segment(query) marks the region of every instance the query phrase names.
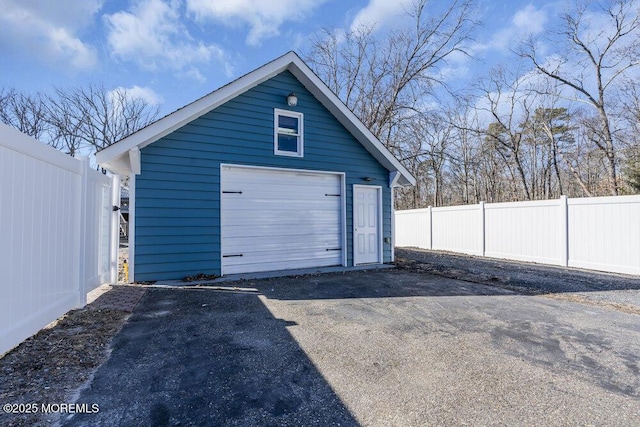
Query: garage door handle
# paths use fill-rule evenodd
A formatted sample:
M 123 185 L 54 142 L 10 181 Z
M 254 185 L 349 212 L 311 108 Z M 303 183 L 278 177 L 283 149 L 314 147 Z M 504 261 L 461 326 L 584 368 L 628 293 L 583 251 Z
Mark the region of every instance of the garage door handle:
M 232 257 L 241 257 L 244 255 L 242 254 L 232 254 L 230 255 L 223 255 L 223 258 Z
M 327 248 L 326 251 L 341 251 L 341 248 Z
M 338 194 L 329 194 L 325 193 L 325 196 L 334 197 L 339 197 L 342 195 Z
M 242 191 L 222 191 L 223 194 L 242 194 Z

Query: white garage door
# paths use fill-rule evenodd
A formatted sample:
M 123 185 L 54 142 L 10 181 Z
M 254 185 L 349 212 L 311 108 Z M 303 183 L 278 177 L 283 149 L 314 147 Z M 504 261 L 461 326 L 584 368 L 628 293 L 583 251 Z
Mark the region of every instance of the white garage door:
M 342 265 L 342 190 L 341 175 L 284 170 L 223 166 L 221 172 L 222 273 L 228 274 L 338 265 Z

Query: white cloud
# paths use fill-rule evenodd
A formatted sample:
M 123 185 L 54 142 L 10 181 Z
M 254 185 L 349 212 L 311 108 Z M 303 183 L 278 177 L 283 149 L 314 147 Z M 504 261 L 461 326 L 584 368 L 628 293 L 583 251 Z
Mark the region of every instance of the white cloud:
M 162 97 L 150 88 L 135 85 L 129 88 L 118 87 L 108 92 L 108 96 L 112 103 L 116 99 L 118 94 L 126 94 L 127 99 L 134 100 L 139 99 L 152 106 L 160 105 L 163 101 Z
M 187 78 L 192 80 L 195 81 L 202 83 L 206 82 L 206 77 L 196 68 L 192 68 L 186 71 L 185 71 L 183 75 Z
M 146 0 L 139 2 L 129 11 L 121 11 L 104 17 L 108 30 L 107 40 L 113 56 L 122 60 L 135 62 L 142 68 L 151 70 L 164 69 L 171 69 L 177 71 L 192 70 L 195 64 L 207 64 L 213 60 L 223 62 L 228 73 L 231 69 L 230 65 L 226 62 L 224 51 L 218 46 L 194 40 L 187 28 L 181 21 L 180 9 L 181 3 L 177 1 Z
M 209 0 L 187 0 L 187 11 L 201 22 L 212 20 L 227 26 L 237 26 L 238 24 L 249 25 L 250 29 L 246 39 L 246 43 L 253 46 L 260 46 L 264 39 L 278 35 L 281 27 L 285 22 L 299 20 L 306 16 L 326 0 L 219 0 L 215 1 Z
M 537 34 L 543 31 L 548 20 L 547 14 L 544 10 L 536 9 L 533 5 L 529 4 L 524 8 L 516 12 L 512 20 L 513 27 L 516 32 L 522 34 Z
M 81 39 L 79 34 L 85 28 L 93 23 L 94 17 L 102 7 L 103 0 L 88 0 L 79 2 L 72 0 L 61 0 L 54 2 L 44 2 L 36 0 L 0 0 L 0 28 L 0 44 L 5 45 L 16 52 L 25 52 L 30 56 L 46 63 L 78 69 L 89 69 L 97 65 L 97 54 L 92 46 Z
M 383 0 L 370 0 L 366 7 L 360 10 L 356 15 L 350 27 L 350 31 L 357 31 L 364 27 L 369 27 L 380 28 L 386 23 L 396 21 L 404 15 L 406 15 L 406 11 L 410 10 L 415 0 L 399 0 L 395 1 Z
M 515 46 L 519 41 L 530 35 L 536 35 L 544 31 L 549 20 L 547 11 L 543 9 L 539 9 L 530 4 L 515 13 L 511 21 L 510 25 L 494 33 L 489 42 L 484 44 L 479 43 L 473 47 L 477 50 L 482 50 L 493 49 L 501 51 L 505 51 L 511 47 Z

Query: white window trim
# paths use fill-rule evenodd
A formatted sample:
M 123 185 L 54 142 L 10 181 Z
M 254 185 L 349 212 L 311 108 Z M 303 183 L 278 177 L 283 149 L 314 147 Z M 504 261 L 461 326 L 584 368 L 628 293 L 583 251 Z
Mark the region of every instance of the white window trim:
M 304 124 L 303 113 L 288 110 L 274 109 L 274 154 L 280 156 L 299 157 L 303 157 L 304 153 Z M 278 116 L 284 116 L 296 118 L 298 119 L 298 149 L 296 152 L 282 151 L 278 149 Z

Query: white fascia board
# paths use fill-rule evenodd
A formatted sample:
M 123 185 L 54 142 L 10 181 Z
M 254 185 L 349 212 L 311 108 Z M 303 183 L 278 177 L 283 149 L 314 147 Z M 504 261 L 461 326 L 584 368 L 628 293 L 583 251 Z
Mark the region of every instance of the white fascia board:
M 112 160 L 125 154 L 134 147 L 141 149 L 185 125 L 250 89 L 284 71 L 294 58 L 299 58 L 292 51 L 285 55 L 251 72 L 180 109 L 164 117 L 116 143 L 104 149 L 96 154 L 97 162 L 107 168 L 112 166 Z

